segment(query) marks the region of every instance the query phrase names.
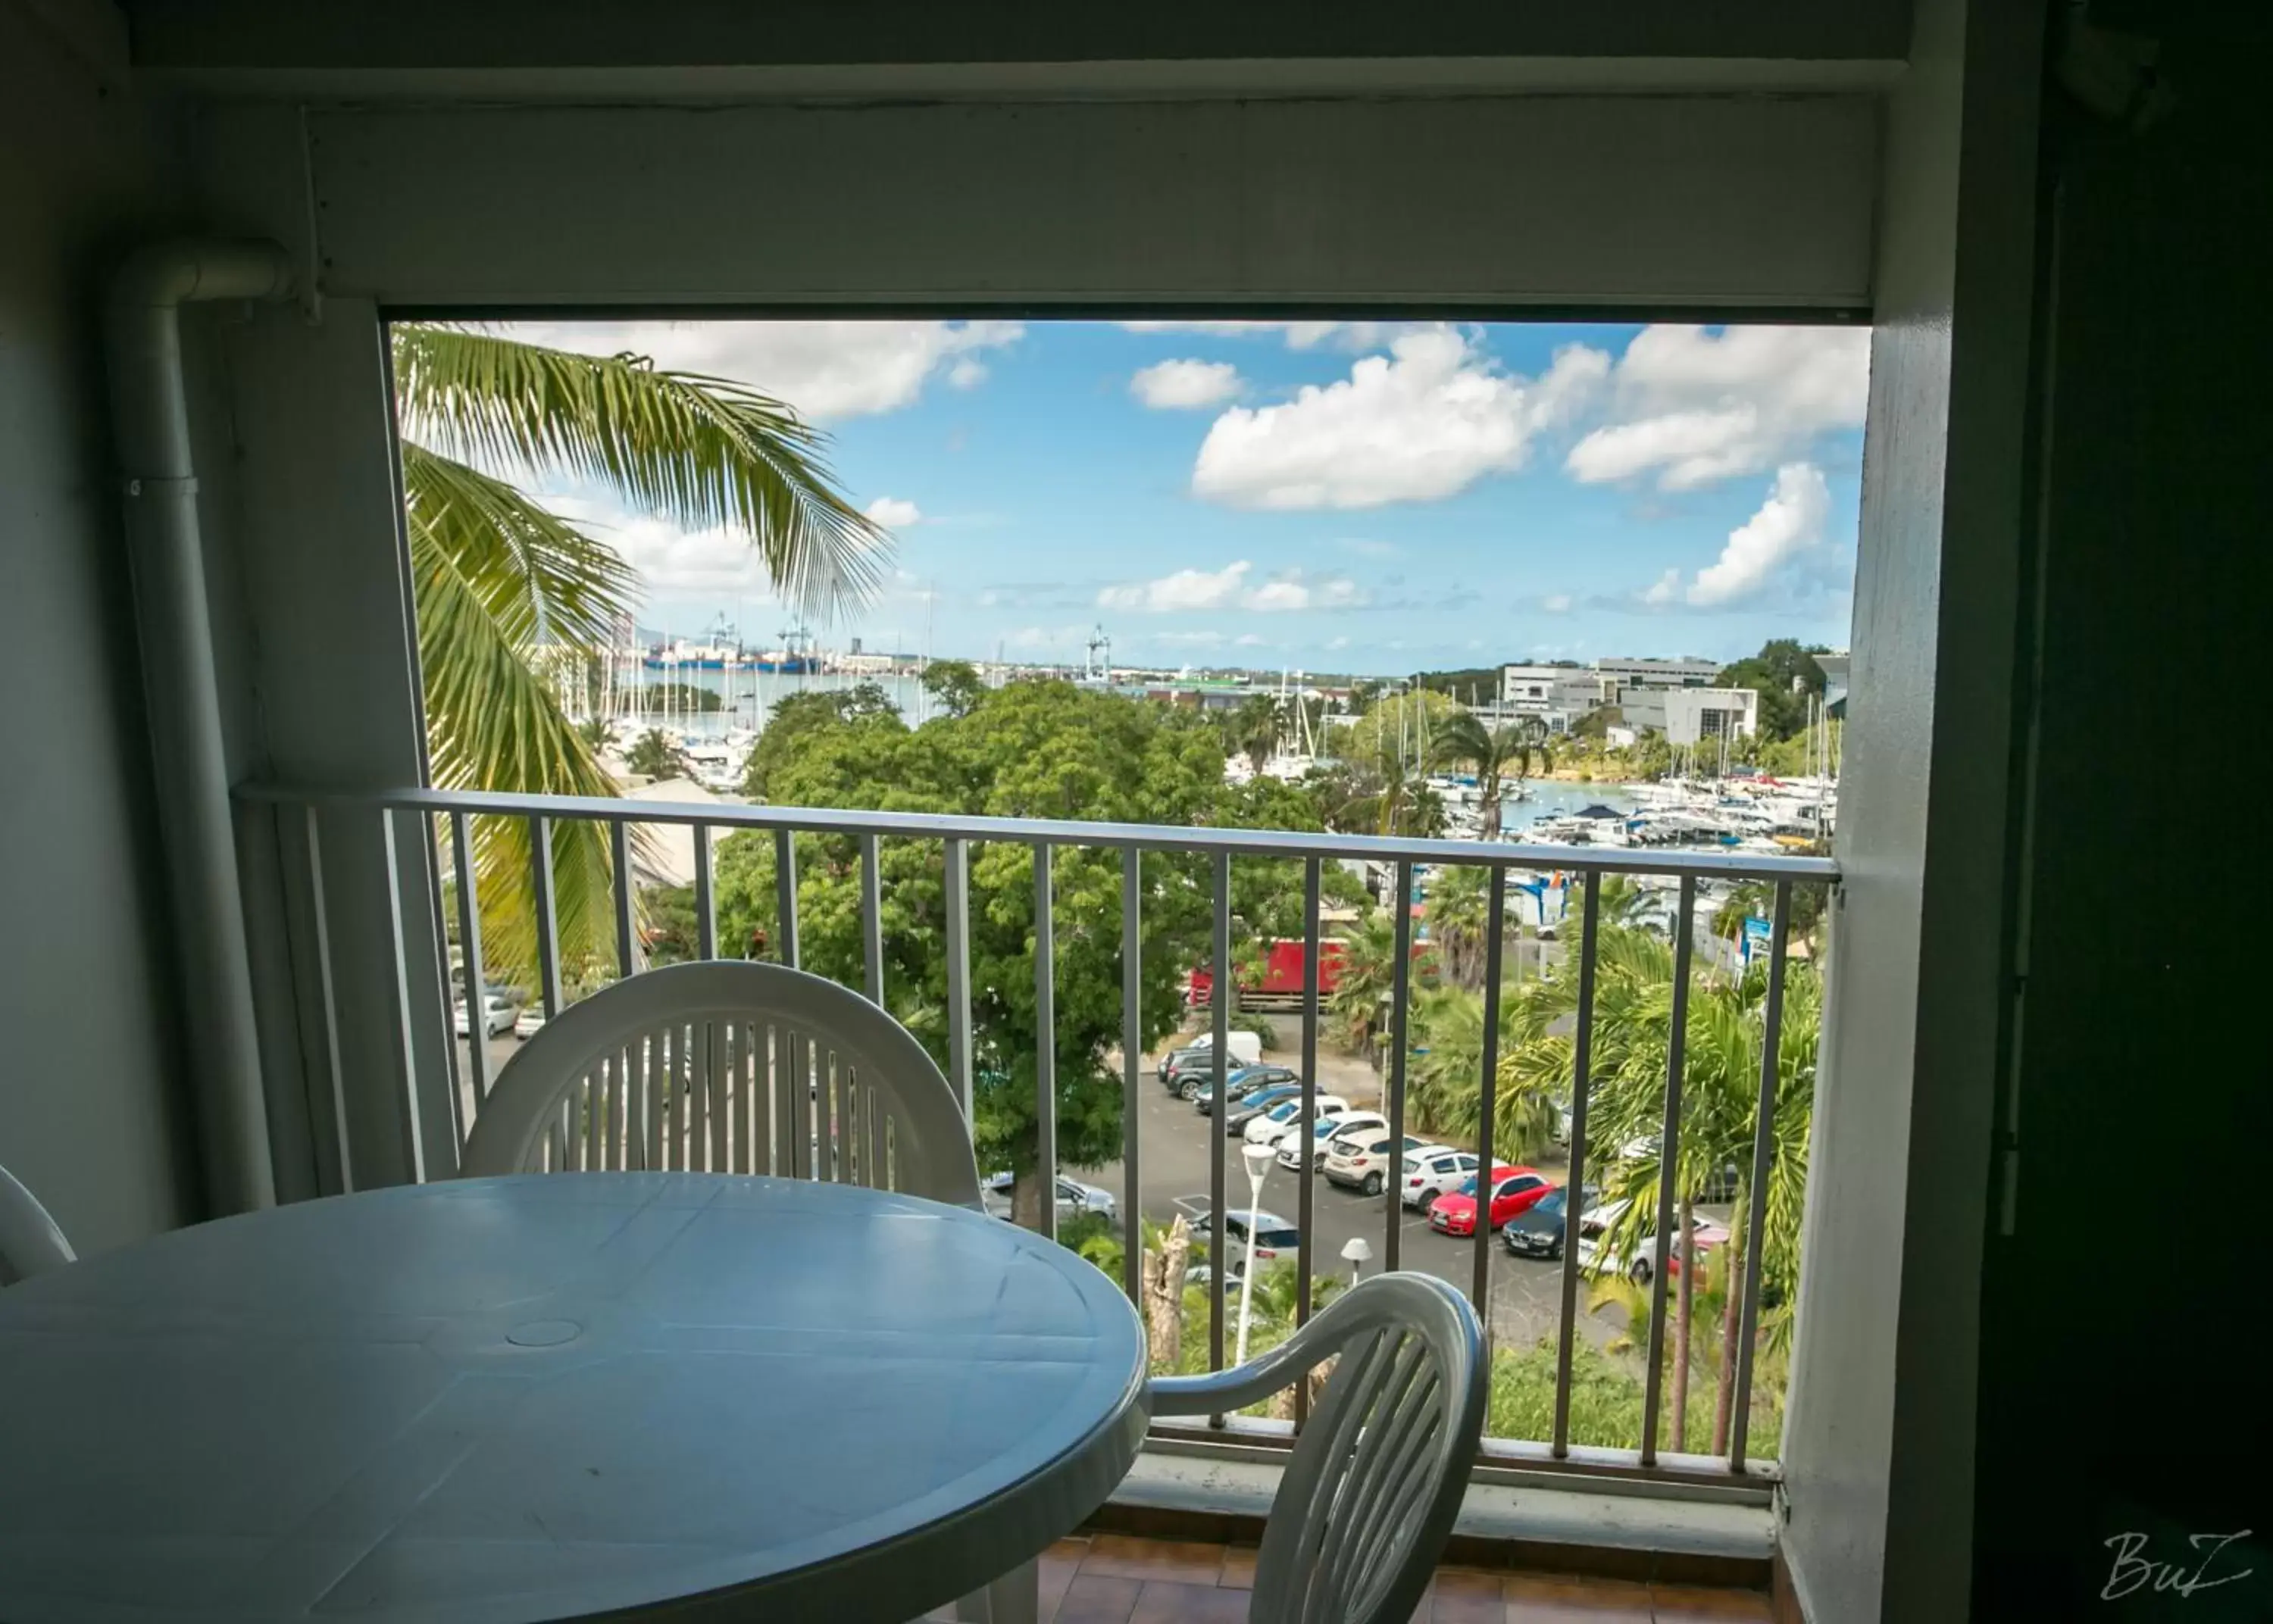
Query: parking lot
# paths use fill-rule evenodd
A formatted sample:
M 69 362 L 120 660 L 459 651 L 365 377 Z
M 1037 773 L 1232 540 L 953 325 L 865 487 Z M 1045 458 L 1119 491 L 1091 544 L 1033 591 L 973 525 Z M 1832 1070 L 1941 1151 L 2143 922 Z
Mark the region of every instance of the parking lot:
M 1211 1152 L 1226 1157 L 1226 1205 L 1238 1209 L 1248 1205 L 1248 1181 L 1236 1134 L 1231 1135 L 1156 1081 L 1157 1058 L 1166 1044 L 1144 1066 L 1135 1104 L 1139 1123 L 1140 1212 L 1163 1224 L 1208 1208 Z M 1424 1216 L 1401 1207 L 1393 1191 L 1371 1198 L 1334 1185 L 1317 1173 L 1311 1231 L 1303 1237 L 1317 1275 L 1348 1273 L 1342 1249 L 1352 1238 L 1364 1238 L 1374 1255 L 1362 1268 L 1369 1275 L 1386 1266 L 1393 1218 L 1399 1267 L 1433 1274 L 1467 1291 L 1473 1283 L 1475 1244 L 1472 1237 L 1449 1237 L 1430 1230 Z M 1525 1345 L 1555 1333 L 1560 1305 L 1561 1264 L 1512 1257 L 1495 1235 L 1489 1246 L 1490 1318 L 1493 1338 L 1503 1345 Z M 1379 1109 L 1380 1082 L 1365 1061 L 1320 1046 L 1318 1091 L 1342 1095 L 1356 1108 Z M 1299 1217 L 1299 1176 L 1273 1164 L 1264 1185 L 1261 1207 L 1294 1223 Z M 1581 1333 L 1600 1343 L 1618 1335 L 1624 1321 L 1614 1308 L 1598 1315 L 1587 1313 L 1583 1280 L 1579 1303 Z M 1126 1201 L 1125 1170 L 1118 1164 L 1093 1170 L 1067 1169 L 1069 1176 L 1107 1188 Z M 1532 1164 L 1559 1184 L 1566 1170 L 1560 1156 Z M 1264 1060 L 1299 1068 L 1298 1049 L 1265 1051 Z M 1299 1026 L 1292 1017 L 1276 1017 L 1282 1043 L 1299 1039 Z

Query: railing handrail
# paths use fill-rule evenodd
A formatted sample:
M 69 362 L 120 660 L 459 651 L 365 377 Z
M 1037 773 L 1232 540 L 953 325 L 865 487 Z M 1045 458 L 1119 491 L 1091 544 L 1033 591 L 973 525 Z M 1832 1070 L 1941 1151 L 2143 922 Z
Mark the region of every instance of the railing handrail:
M 250 781 L 236 786 L 239 798 L 261 804 L 382 808 L 430 812 L 583 819 L 607 822 L 665 824 L 1208 853 L 1257 857 L 1362 857 L 1387 863 L 1462 864 L 1501 868 L 1682 876 L 1730 881 L 1838 880 L 1837 860 L 1822 856 L 1774 856 L 1541 843 L 1400 837 L 1199 826 L 1162 826 L 1074 819 L 884 812 L 724 803 L 696 803 L 409 788 L 379 790 L 341 790 Z

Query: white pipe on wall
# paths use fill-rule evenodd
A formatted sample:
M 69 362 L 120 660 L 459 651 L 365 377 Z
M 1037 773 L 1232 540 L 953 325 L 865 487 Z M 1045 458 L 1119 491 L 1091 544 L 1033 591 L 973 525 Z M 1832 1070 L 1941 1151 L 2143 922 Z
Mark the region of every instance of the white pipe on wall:
M 291 290 L 290 264 L 283 249 L 269 243 L 181 241 L 150 244 L 134 253 L 115 275 L 106 318 L 111 400 L 158 791 L 157 808 L 171 894 L 174 955 L 183 992 L 188 1055 L 208 1208 L 215 1216 L 272 1206 L 275 1201 L 196 501 L 197 487 L 182 369 L 178 308 L 189 301 L 281 299 Z

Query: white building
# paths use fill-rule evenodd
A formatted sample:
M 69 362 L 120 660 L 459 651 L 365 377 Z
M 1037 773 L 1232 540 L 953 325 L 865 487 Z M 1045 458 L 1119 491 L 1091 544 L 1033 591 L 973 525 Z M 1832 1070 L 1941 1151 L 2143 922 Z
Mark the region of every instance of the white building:
M 1602 681 L 1593 669 L 1572 664 L 1508 664 L 1500 669 L 1500 709 L 1504 712 L 1542 717 L 1556 731 L 1567 731 L 1573 720 L 1602 702 Z
M 1714 662 L 1698 659 L 1613 658 L 1595 661 L 1592 669 L 1602 677 L 1623 685 L 1638 685 L 1656 687 L 1702 687 L 1714 682 L 1722 667 Z
M 1749 737 L 1757 731 L 1758 692 L 1748 688 L 1684 687 L 1661 690 L 1636 690 L 1636 698 L 1656 711 L 1657 720 L 1638 718 L 1635 705 L 1629 703 L 1625 712 L 1628 723 L 1662 727 L 1669 744 L 1677 746 L 1691 745 L 1727 736 Z

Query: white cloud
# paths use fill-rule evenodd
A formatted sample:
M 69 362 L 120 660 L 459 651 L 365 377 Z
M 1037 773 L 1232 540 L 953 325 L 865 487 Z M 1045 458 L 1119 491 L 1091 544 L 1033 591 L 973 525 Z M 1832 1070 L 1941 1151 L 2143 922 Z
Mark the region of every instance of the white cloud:
M 1482 476 L 1519 468 L 1538 432 L 1563 420 L 1609 369 L 1606 354 L 1575 344 L 1558 352 L 1548 373 L 1535 381 L 1501 373 L 1478 345 L 1449 326 L 1440 326 L 1398 337 L 1389 356 L 1370 355 L 1355 363 L 1347 378 L 1325 386 L 1305 385 L 1292 402 L 1257 408 L 1234 408 L 1217 418 L 1201 448 L 1191 480 L 1195 494 L 1234 506 L 1266 509 L 1361 508 L 1450 497 Z
M 809 418 L 827 420 L 889 412 L 914 403 L 928 379 L 941 373 L 953 387 L 971 387 L 986 376 L 980 353 L 1007 347 L 1024 335 L 1020 323 L 1002 320 L 942 321 L 870 320 L 516 322 L 500 327 L 509 336 L 577 352 L 606 355 L 626 352 L 649 356 L 659 368 L 721 376 L 788 402 Z
M 642 594 L 650 597 L 701 593 L 770 602 L 772 584 L 762 558 L 747 537 L 720 526 L 690 533 L 660 518 L 627 515 L 596 503 L 550 498 L 546 505 L 561 512 L 601 543 L 613 549 L 637 574 Z
M 1542 599 L 1541 606 L 1546 612 L 1557 614 L 1568 613 L 1573 606 L 1573 600 L 1571 594 L 1553 594 Z
M 1329 651 L 1339 651 L 1350 646 L 1351 639 L 1345 635 L 1333 638 L 1325 646 Z
M 1211 610 L 1232 606 L 1252 565 L 1242 559 L 1212 573 L 1188 568 L 1151 581 L 1108 587 L 1099 594 L 1098 603 L 1100 608 L 1154 612 L 1174 612 Z
M 1254 632 L 1242 634 L 1234 640 L 1236 646 L 1251 647 L 1266 646 L 1265 640 Z
M 1831 505 L 1828 485 L 1821 470 L 1811 463 L 1789 463 L 1779 468 L 1773 488 L 1758 512 L 1729 535 L 1718 558 L 1684 587 L 1678 569 L 1669 570 L 1642 594 L 1645 603 L 1662 606 L 1679 602 L 1699 608 L 1724 607 L 1755 600 L 1791 562 L 1821 545 Z
M 1364 320 L 1134 320 L 1119 323 L 1124 331 L 1141 333 L 1174 333 L 1236 339 L 1279 334 L 1289 349 L 1307 350 L 1329 344 L 1352 353 L 1381 348 L 1401 334 L 1427 328 L 1427 323 Z
M 877 496 L 865 509 L 865 517 L 888 529 L 904 528 L 916 524 L 922 517 L 919 508 L 914 501 L 887 496 Z
M 1344 576 L 1308 577 L 1300 570 L 1288 570 L 1256 587 L 1246 586 L 1253 565 L 1242 559 L 1213 572 L 1187 568 L 1150 581 L 1121 584 L 1104 588 L 1097 596 L 1098 606 L 1104 609 L 1162 613 L 1238 609 L 1264 613 L 1356 608 L 1367 602 L 1367 593 L 1355 582 Z
M 1213 363 L 1193 359 L 1167 360 L 1137 370 L 1130 379 L 1129 391 L 1146 407 L 1157 409 L 1187 409 L 1216 406 L 1238 395 L 1245 385 L 1235 367 L 1229 363 Z
M 1764 326 L 1729 326 L 1716 335 L 1699 326 L 1658 325 L 1638 333 L 1613 370 L 1609 419 L 1580 439 L 1566 456 L 1566 470 L 1585 483 L 1654 476 L 1663 490 L 1692 489 L 1722 479 L 1760 472 L 1802 451 L 1822 433 L 1861 425 L 1867 397 L 1870 334 L 1867 329 Z

